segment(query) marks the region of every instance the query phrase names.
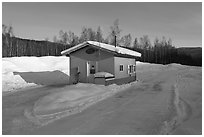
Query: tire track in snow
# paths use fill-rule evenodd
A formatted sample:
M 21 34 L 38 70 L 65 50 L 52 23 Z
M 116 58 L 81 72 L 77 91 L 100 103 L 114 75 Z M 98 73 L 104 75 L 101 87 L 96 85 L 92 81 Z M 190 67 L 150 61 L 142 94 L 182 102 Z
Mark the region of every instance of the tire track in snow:
M 178 81 L 175 85 L 174 83 L 172 95 L 172 100 L 171 105 L 173 106 L 170 106 L 170 113 L 174 114 L 173 115 L 172 118 L 168 121 L 164 121 L 163 125 L 161 129 L 160 134 L 166 134 L 166 135 L 170 134 L 183 122 L 187 120 L 188 120 L 191 115 L 192 111 L 190 105 L 184 100 L 179 96 L 179 94 Z
M 100 94 L 85 98 L 84 100 L 81 100 L 81 102 L 72 107 L 68 107 L 68 108 L 57 111 L 53 113 L 43 114 L 36 114 L 34 110 L 36 101 L 35 102 L 32 108 L 26 109 L 24 110 L 24 114 L 26 118 L 27 118 L 33 123 L 39 127 L 44 126 L 57 120 L 61 119 L 61 118 L 76 114 L 81 112 L 94 104 L 114 95 L 119 92 L 120 92 L 129 88 L 133 85 L 137 83 L 137 82 L 138 81 L 127 84 L 118 86 L 118 85 L 107 86 L 106 89 L 106 90 L 110 90 L 109 92 L 105 92 L 101 94 Z M 42 97 L 39 99 L 38 100 L 42 99 Z

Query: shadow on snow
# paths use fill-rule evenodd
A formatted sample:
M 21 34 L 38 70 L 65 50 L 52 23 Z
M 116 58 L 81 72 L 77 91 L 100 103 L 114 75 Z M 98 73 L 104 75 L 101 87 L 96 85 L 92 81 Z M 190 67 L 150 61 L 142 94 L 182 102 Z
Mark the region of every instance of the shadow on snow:
M 43 85 L 54 86 L 58 86 L 65 85 L 69 84 L 69 76 L 66 74 L 58 70 L 54 71 L 50 71 L 36 72 L 13 72 L 14 75 L 19 75 L 28 83 L 34 83 L 38 85 Z

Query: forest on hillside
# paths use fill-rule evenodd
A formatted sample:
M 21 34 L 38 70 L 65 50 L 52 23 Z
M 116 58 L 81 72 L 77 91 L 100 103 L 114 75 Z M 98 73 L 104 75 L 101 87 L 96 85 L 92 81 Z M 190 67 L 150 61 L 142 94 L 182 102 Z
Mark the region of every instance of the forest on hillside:
M 104 37 L 103 33 L 100 26 L 96 30 L 87 27 L 83 27 L 80 36 L 75 35 L 71 30 L 67 31 L 60 30 L 58 35 L 54 36 L 51 43 L 47 37 L 45 40 L 39 41 L 19 38 L 14 36 L 13 27 L 11 26 L 2 25 L 2 56 L 5 57 L 28 56 L 60 56 L 62 51 L 83 42 L 88 40 L 101 42 L 104 43 L 123 47 L 142 53 L 142 57 L 138 60 L 145 62 L 161 64 L 179 63 L 185 65 L 202 66 L 202 48 L 176 48 L 172 43 L 171 38 L 166 39 L 164 35 L 162 38 L 155 38 L 154 42 L 152 43 L 149 38 L 148 35 L 144 35 L 139 38 L 132 38 L 131 34 L 126 34 L 128 35 L 121 36 L 121 30 L 119 26 L 119 21 L 117 18 L 110 27 L 109 33 L 107 37 Z

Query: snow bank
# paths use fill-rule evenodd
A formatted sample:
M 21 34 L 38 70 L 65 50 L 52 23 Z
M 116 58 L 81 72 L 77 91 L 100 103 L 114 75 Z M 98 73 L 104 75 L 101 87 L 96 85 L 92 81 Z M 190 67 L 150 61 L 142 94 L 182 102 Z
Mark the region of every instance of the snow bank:
M 22 88 L 32 86 L 36 86 L 36 84 L 32 83 L 28 83 L 24 80 L 18 75 L 14 75 L 13 71 L 14 72 L 36 72 L 49 71 L 53 71 L 57 70 L 61 71 L 66 74 L 69 75 L 69 58 L 64 56 L 56 57 L 52 56 L 38 57 L 29 57 L 23 56 L 25 57 L 16 57 L 6 58 L 2 58 L 2 91 L 11 91 Z
M 136 61 L 136 65 L 147 65 L 151 63 L 146 63 L 138 61 Z
M 47 71 L 60 70 L 68 74 L 68 57 L 63 56 L 59 57 L 50 56 L 38 57 L 29 57 L 23 56 L 25 57 L 16 57 L 6 58 L 2 58 L 2 66 L 3 66 L 2 70 L 3 74 L 5 73 L 17 71 L 20 72 L 34 72 Z
M 137 61 L 136 64 L 136 72 L 137 74 L 151 71 L 153 72 L 157 72 L 158 70 L 162 70 L 166 68 L 164 67 L 165 65 L 160 64 L 156 64 L 143 62 Z

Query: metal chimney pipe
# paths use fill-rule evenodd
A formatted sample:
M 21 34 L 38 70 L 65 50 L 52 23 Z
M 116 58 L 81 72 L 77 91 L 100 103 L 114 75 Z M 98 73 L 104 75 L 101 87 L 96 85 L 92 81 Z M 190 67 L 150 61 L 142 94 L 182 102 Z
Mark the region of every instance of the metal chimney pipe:
M 116 41 L 117 36 L 115 34 L 115 48 L 117 44 Z

